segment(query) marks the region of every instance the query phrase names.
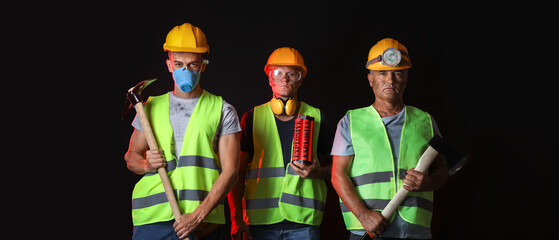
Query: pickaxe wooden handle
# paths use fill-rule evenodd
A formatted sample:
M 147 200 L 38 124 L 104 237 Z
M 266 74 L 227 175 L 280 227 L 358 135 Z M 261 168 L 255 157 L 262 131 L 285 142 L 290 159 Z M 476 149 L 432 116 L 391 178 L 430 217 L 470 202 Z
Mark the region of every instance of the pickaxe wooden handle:
M 157 171 L 161 179 L 162 184 L 164 188 L 166 196 L 168 200 L 172 210 L 173 215 L 176 221 L 181 215 L 181 213 L 173 190 L 165 168 L 161 166 Z M 144 132 L 150 150 L 155 150 L 159 149 L 148 119 L 145 113 L 144 108 L 142 102 L 134 104 L 134 108 L 135 108 Z
M 150 150 L 158 150 L 159 148 L 151 127 L 149 120 L 145 112 L 141 95 L 142 90 L 157 79 L 143 81 L 128 90 L 127 97 L 123 111 L 122 118 L 124 119 L 130 108 L 133 105 L 136 111 L 137 115 L 139 119 L 146 139 Z M 162 184 L 164 188 L 165 194 L 169 203 L 175 220 L 177 220 L 180 218 L 181 214 L 177 201 L 165 168 L 161 166 L 157 171 L 160 177 Z

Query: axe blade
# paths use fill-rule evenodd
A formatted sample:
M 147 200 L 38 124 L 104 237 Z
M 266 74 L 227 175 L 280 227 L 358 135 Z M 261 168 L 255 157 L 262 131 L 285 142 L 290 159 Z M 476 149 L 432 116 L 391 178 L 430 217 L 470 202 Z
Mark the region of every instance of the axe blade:
M 450 167 L 448 171 L 449 175 L 452 175 L 459 171 L 464 165 L 467 161 L 469 157 L 470 156 L 466 154 L 462 154 L 462 155 L 456 163 L 451 167 Z
M 122 111 L 121 116 L 123 120 L 125 119 L 130 109 L 136 104 L 140 102 L 143 102 L 142 98 L 141 93 L 148 85 L 157 80 L 157 78 L 149 80 L 145 80 L 139 83 L 133 87 L 129 89 L 126 95 L 125 103 Z
M 459 171 L 468 160 L 468 155 L 459 152 L 450 145 L 445 142 L 440 136 L 436 135 L 427 143 L 440 153 L 444 155 L 446 163 L 448 167 L 448 171 L 449 175 L 452 175 Z

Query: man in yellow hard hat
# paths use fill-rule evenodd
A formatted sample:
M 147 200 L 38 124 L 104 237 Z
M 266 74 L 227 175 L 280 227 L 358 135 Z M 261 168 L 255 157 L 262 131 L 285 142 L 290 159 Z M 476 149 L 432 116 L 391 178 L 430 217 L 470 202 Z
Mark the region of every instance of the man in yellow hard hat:
M 234 239 L 243 239 L 244 234 L 250 239 L 320 239 L 319 225 L 321 224 L 326 198 L 326 186 L 324 180 L 329 178 L 331 169 L 329 152 L 330 152 L 333 134 L 324 113 L 318 109 L 298 100 L 297 91 L 308 72 L 301 54 L 294 48 L 282 47 L 272 52 L 264 68 L 273 95 L 271 100 L 244 113 L 241 123 L 241 158 L 238 184 L 234 187 L 229 196 L 232 218 L 232 235 Z M 306 163 L 292 161 L 295 122 L 299 114 L 314 118 L 312 141 L 312 158 Z
M 168 52 L 167 66 L 174 80 L 174 90 L 163 95 L 150 97 L 144 106 L 161 150 L 148 150 L 148 145 L 141 126 L 137 117 L 132 124 L 135 129 L 131 137 L 128 151 L 125 156 L 128 167 L 132 172 L 143 176 L 135 186 L 132 196 L 132 216 L 134 227 L 133 239 L 176 239 L 181 238 L 200 239 L 201 235 L 207 234 L 204 239 L 221 239 L 219 225 L 225 223 L 223 200 L 237 178 L 239 151 L 239 134 L 241 130 L 235 108 L 220 97 L 203 90 L 199 83 L 208 61 L 203 59 L 203 53 L 210 51 L 205 36 L 199 27 L 186 23 L 171 29 L 162 48 Z M 161 167 L 166 167 L 171 184 L 174 188 L 180 210 L 183 215 L 175 222 L 158 176 L 154 172 Z
M 350 110 L 338 123 L 332 150 L 333 159 L 332 174 L 332 183 L 341 200 L 340 205 L 346 228 L 351 231 L 350 239 L 360 239 L 366 232 L 376 239 L 392 238 L 403 239 L 431 239 L 430 227 L 433 208 L 433 192 L 444 184 L 448 176 L 446 165 L 442 156 L 438 156 L 429 169 L 427 175 L 414 170 L 419 158 L 428 146 L 428 141 L 435 135 L 440 135 L 434 119 L 427 113 L 419 109 L 403 103 L 403 95 L 408 79 L 408 70 L 412 64 L 407 49 L 395 39 L 385 38 L 374 45 L 370 50 L 366 67 L 370 72 L 367 77 L 375 97 L 373 104 L 363 108 Z M 400 206 L 394 217 L 386 220 L 380 213 L 401 186 L 411 192 Z

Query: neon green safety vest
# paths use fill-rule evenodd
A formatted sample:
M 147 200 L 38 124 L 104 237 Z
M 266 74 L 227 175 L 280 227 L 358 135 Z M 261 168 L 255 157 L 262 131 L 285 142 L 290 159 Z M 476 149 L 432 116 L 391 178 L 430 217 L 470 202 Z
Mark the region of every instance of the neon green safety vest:
M 170 181 L 175 193 L 181 213 L 192 213 L 206 197 L 221 171 L 221 163 L 213 149 L 213 141 L 221 118 L 222 104 L 222 98 L 204 90 L 195 108 L 188 123 L 181 152 L 181 156 L 177 158 L 171 148 L 171 144 L 173 140 L 173 132 L 169 115 L 169 93 L 149 98 L 145 105 L 146 114 L 150 120 L 158 145 L 164 152 L 167 162 L 166 167 Z M 132 194 L 132 219 L 135 226 L 158 222 L 167 221 L 174 219 L 158 173 L 147 173 L 137 183 Z M 205 222 L 224 224 L 224 204 L 220 204 L 206 217 Z
M 246 175 L 246 187 L 244 197 L 246 204 L 246 214 L 249 224 L 258 225 L 278 223 L 286 219 L 293 222 L 317 226 L 321 224 L 326 197 L 326 185 L 322 179 L 304 179 L 294 172 L 290 165 L 284 166 L 282 148 L 274 116 L 269 102 L 254 108 L 253 128 L 254 148 L 254 153 L 252 161 Z M 314 117 L 312 154 L 316 157 L 319 129 L 321 118 L 320 110 L 302 102 L 298 113 Z
M 401 135 L 398 166 L 394 166 L 393 155 L 386 130 L 380 116 L 373 106 L 348 111 L 350 120 L 351 137 L 355 153 L 354 159 L 350 169 L 350 177 L 359 195 L 368 208 L 380 211 L 385 207 L 403 184 L 403 179 L 408 170 L 416 165 L 421 155 L 428 147 L 428 142 L 433 136 L 433 129 L 430 115 L 412 106 L 405 106 L 405 120 Z M 427 192 L 410 192 L 398 208 L 399 215 L 407 222 L 430 228 L 433 206 L 433 191 Z M 362 225 L 351 211 L 340 200 L 340 205 L 347 230 L 363 229 Z

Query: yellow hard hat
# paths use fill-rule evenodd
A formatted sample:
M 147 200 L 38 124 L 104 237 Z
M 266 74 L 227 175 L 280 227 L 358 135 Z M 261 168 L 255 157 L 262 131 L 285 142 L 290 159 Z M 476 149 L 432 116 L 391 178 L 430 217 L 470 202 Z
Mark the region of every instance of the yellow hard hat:
M 389 38 L 385 38 L 376 43 L 369 51 L 368 60 L 366 66 L 367 69 L 372 70 L 394 70 L 407 69 L 411 67 L 411 61 L 407 50 L 405 46 L 400 43 L 396 40 Z
M 167 51 L 180 52 L 184 52 L 205 53 L 209 51 L 209 47 L 207 43 L 205 35 L 200 28 L 194 26 L 189 23 L 185 23 L 179 26 L 175 26 L 166 36 L 166 41 L 163 46 L 163 50 Z
M 306 75 L 307 71 L 307 67 L 305 66 L 303 58 L 301 54 L 295 49 L 287 47 L 282 47 L 277 49 L 270 55 L 266 64 L 264 70 L 267 75 L 269 74 L 269 70 L 268 70 L 271 65 L 280 65 L 297 66 L 301 68 L 302 70 L 301 74 L 303 79 Z

